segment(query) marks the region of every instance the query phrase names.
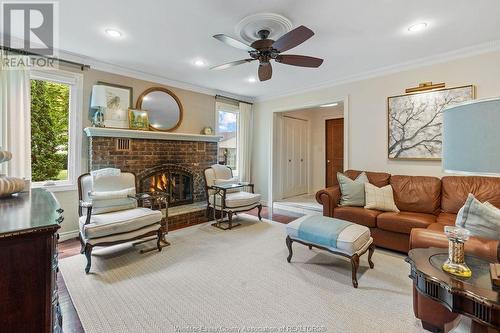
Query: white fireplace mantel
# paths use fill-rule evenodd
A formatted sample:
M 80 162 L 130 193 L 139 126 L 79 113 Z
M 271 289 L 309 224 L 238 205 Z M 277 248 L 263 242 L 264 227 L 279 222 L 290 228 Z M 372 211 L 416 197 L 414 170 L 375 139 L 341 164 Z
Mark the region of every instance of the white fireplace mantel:
M 84 131 L 88 137 L 106 137 L 121 138 L 144 139 L 169 140 L 180 141 L 191 141 L 214 142 L 219 142 L 222 136 L 208 135 L 169 132 L 149 131 L 136 130 L 112 128 L 96 127 L 88 127 L 84 129 Z

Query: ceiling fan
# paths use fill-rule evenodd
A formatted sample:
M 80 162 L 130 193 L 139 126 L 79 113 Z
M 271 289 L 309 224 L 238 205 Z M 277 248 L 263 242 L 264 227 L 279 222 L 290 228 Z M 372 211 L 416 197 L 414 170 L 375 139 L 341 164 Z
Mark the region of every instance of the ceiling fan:
M 258 74 L 260 81 L 265 81 L 271 79 L 272 75 L 272 71 L 271 60 L 281 63 L 295 66 L 317 68 L 323 63 L 323 59 L 307 56 L 300 55 L 280 54 L 301 44 L 313 36 L 315 32 L 304 26 L 299 26 L 282 36 L 277 40 L 267 39 L 271 32 L 266 29 L 260 30 L 258 34 L 260 38 L 249 45 L 223 34 L 214 35 L 213 37 L 222 42 L 230 46 L 247 51 L 251 58 L 231 62 L 210 68 L 214 70 L 219 70 L 258 60 L 259 64 Z

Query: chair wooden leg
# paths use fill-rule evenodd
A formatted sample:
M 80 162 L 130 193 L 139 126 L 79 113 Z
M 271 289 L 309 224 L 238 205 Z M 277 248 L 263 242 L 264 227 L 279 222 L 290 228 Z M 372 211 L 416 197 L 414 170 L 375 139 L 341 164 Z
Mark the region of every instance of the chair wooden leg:
M 161 242 L 163 233 L 162 234 L 162 229 L 160 228 L 157 233 L 157 246 L 158 252 L 161 252 L 162 250 Z
M 293 256 L 292 245 L 293 241 L 288 235 L 286 238 L 286 245 L 289 251 L 289 254 L 287 258 L 287 262 L 291 263 L 292 254 Z
M 352 272 L 352 283 L 355 289 L 356 288 L 358 287 L 357 275 L 357 271 L 359 266 L 359 258 L 358 254 L 354 254 L 351 258 Z
M 368 260 L 370 268 L 372 269 L 374 268 L 374 264 L 372 260 L 372 256 L 374 253 L 375 249 L 375 245 L 372 243 L 369 248 Z
M 228 229 L 232 229 L 232 216 L 233 214 L 230 210 L 228 213 L 227 211 L 228 221 Z
M 206 217 L 209 218 L 210 218 L 210 207 L 211 206 L 207 205 L 206 212 Z
M 92 245 L 91 245 L 87 243 L 85 246 L 85 248 L 84 252 L 87 260 L 87 264 L 85 268 L 85 273 L 88 274 L 90 270 L 91 266 L 91 259 Z
M 261 212 L 262 210 L 262 205 L 261 203 L 258 207 L 258 217 L 261 222 L 262 220 Z
M 83 254 L 85 250 L 85 245 L 82 238 L 80 234 L 79 235 L 78 237 L 81 245 L 80 254 Z

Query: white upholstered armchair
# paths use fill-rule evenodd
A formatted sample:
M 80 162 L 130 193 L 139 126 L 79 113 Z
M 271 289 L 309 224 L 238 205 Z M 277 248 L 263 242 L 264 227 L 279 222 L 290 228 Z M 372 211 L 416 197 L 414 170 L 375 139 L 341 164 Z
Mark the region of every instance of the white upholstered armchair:
M 237 178 L 233 177 L 232 169 L 226 166 L 216 164 L 204 170 L 204 174 L 206 186 L 207 204 L 207 216 L 212 210 L 215 223 L 211 224 L 224 230 L 240 225 L 240 224 L 233 225 L 232 220 L 233 214 L 250 210 L 258 207 L 258 214 L 259 220 L 262 220 L 261 214 L 262 206 L 260 202 L 261 195 L 254 193 L 254 185 L 249 183 L 240 183 Z M 228 227 L 222 226 L 224 215 L 228 216 Z M 216 215 L 218 210 L 220 214 L 219 220 Z
M 135 197 L 136 191 L 136 181 L 134 173 L 122 172 L 117 169 L 102 169 L 97 172 L 83 174 L 78 179 L 79 207 L 79 236 L 82 247 L 81 253 L 85 255 L 88 261 L 84 271 L 88 274 L 91 267 L 91 253 L 94 246 L 108 246 L 149 237 L 156 236 L 158 252 L 162 247 L 160 243 L 162 236 L 161 222 L 163 217 L 161 211 L 143 207 L 138 207 L 138 203 Z

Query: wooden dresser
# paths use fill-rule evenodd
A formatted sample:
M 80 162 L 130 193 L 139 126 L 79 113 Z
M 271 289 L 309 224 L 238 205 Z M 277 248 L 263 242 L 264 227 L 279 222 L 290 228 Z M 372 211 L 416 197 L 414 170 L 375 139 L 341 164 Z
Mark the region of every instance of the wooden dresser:
M 2 333 L 18 332 L 29 333 L 62 332 L 62 319 L 59 306 L 56 279 L 58 268 L 57 244 L 59 224 L 63 221 L 62 210 L 53 194 L 42 189 L 33 189 L 31 193 L 23 193 L 7 198 L 0 199 L 0 329 Z

